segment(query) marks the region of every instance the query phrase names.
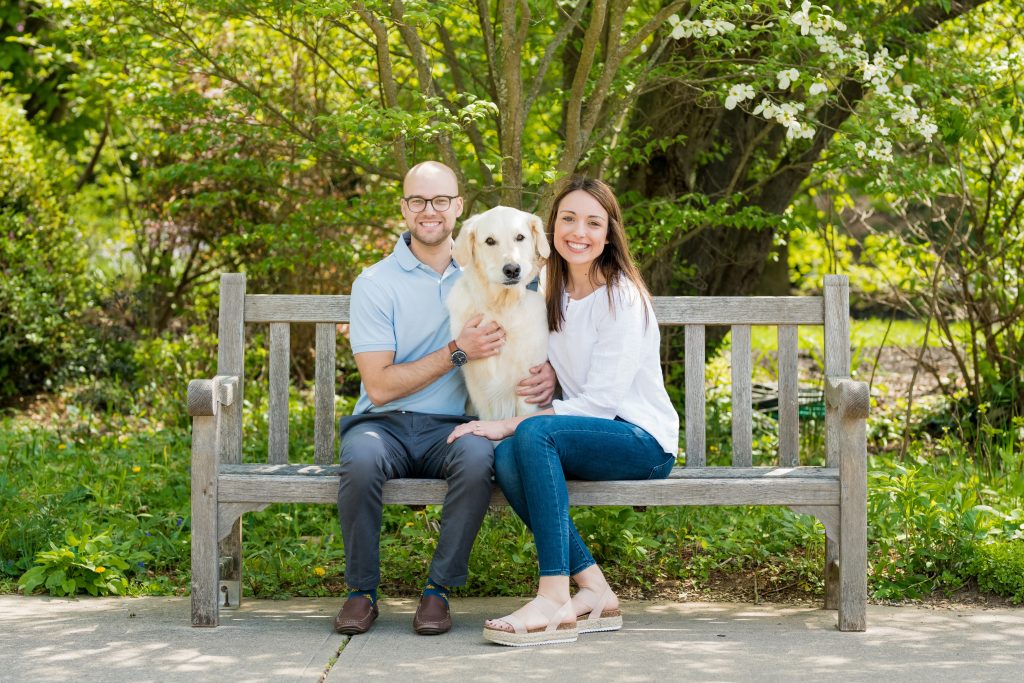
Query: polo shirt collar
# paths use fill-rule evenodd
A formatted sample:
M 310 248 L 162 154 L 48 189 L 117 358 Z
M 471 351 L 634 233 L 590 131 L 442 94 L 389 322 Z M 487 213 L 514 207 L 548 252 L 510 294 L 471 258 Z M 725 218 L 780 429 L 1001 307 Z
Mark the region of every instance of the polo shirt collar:
M 411 232 L 405 231 L 397 242 L 393 253 L 398 263 L 405 271 L 410 272 L 420 267 L 428 268 L 420 261 L 411 250 Z M 454 269 L 459 269 L 452 258 L 445 272 L 448 273 Z
M 397 243 L 393 253 L 400 266 L 406 271 L 414 271 L 421 263 L 411 250 L 410 246 L 411 236 L 410 232 L 406 231 L 401 236 Z

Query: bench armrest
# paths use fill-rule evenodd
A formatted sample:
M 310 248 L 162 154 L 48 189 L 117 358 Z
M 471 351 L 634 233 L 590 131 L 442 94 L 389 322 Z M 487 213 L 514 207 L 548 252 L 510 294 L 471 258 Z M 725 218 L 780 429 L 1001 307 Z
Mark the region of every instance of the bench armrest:
M 870 403 L 869 388 L 867 383 L 843 378 L 826 378 L 825 387 L 825 401 L 827 407 L 835 409 L 840 420 L 862 420 L 868 418 Z
M 219 375 L 211 379 L 196 379 L 189 382 L 187 393 L 188 412 L 190 416 L 213 416 L 218 413 L 220 405 L 227 406 L 232 405 L 235 399 L 235 390 L 238 384 L 238 377 L 231 375 Z

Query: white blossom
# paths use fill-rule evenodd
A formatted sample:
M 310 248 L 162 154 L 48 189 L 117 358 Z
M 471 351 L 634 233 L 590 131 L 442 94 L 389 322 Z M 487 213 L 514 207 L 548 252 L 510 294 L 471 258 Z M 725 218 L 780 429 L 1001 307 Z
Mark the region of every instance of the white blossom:
M 799 78 L 800 72 L 795 68 L 791 68 L 778 72 L 777 76 L 779 89 L 785 90 L 789 88 L 792 82 L 794 82 Z
M 937 125 L 932 122 L 928 116 L 925 114 L 921 116 L 916 125 L 917 131 L 925 140 L 930 142 L 938 129 Z
M 809 94 L 813 96 L 827 91 L 827 86 L 824 82 L 820 80 L 816 80 L 809 88 Z
M 857 141 L 854 145 L 854 148 L 858 158 L 863 159 L 865 155 L 867 150 L 867 146 L 865 142 L 861 141 Z
M 774 103 L 769 98 L 763 98 L 760 104 L 754 109 L 753 114 L 756 115 L 761 115 L 767 119 L 774 119 L 778 110 Z
M 893 162 L 893 157 L 892 145 L 891 141 L 883 139 L 876 139 L 874 144 L 867 152 L 868 158 L 885 162 Z
M 755 93 L 753 87 L 748 84 L 739 84 L 731 86 L 724 105 L 727 110 L 733 110 L 739 103 L 753 98 Z
M 920 112 L 913 104 L 909 104 L 902 107 L 894 113 L 894 119 L 902 125 L 907 126 L 915 122 L 919 118 Z

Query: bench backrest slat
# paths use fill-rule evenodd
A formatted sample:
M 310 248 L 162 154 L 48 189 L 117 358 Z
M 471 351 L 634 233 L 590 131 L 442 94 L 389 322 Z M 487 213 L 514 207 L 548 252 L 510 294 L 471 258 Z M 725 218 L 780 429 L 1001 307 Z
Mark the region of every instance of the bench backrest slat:
M 349 322 L 349 295 L 246 295 L 245 300 L 245 322 L 338 323 Z
M 785 324 L 822 325 L 824 321 L 822 297 L 812 296 L 784 297 L 686 297 L 660 296 L 654 298 L 653 305 L 658 322 L 662 325 L 776 325 Z M 299 323 L 343 323 L 349 320 L 349 295 L 245 295 L 245 321 L 252 323 L 286 322 Z
M 315 408 L 314 439 L 314 451 L 315 463 L 319 465 L 331 465 L 334 459 L 335 412 L 336 334 L 336 325 L 332 323 L 318 323 L 316 327 L 315 390 L 314 398 Z
M 778 330 L 778 390 L 779 462 L 780 467 L 796 467 L 799 463 L 799 421 L 798 398 L 798 327 L 794 325 L 779 325 Z
M 240 273 L 224 273 L 221 277 L 218 328 L 218 352 L 217 375 L 237 376 L 236 396 L 242 397 L 244 386 L 244 349 L 245 345 L 244 322 L 244 306 L 246 282 L 245 275 Z M 242 460 L 242 400 L 236 400 L 226 408 L 231 414 L 232 419 L 218 421 L 219 431 L 217 436 L 218 454 L 220 462 L 227 464 L 240 464 Z
M 751 350 L 751 327 L 747 325 L 734 325 L 731 329 L 731 371 L 732 385 L 731 390 L 732 430 L 732 466 L 737 467 L 752 467 L 752 385 Z
M 727 326 L 740 324 L 753 325 L 774 325 L 785 324 L 820 325 L 824 322 L 821 297 L 813 296 L 779 297 L 687 297 L 662 296 L 654 298 L 653 305 L 659 325 L 714 325 Z
M 270 323 L 269 372 L 269 419 L 268 460 L 270 464 L 288 464 L 288 421 L 289 407 L 288 403 L 290 351 L 290 325 L 286 323 Z
M 685 440 L 686 467 L 704 467 L 705 460 L 705 327 L 698 325 L 686 325 L 685 330 L 685 419 Z
M 849 291 L 847 278 L 843 276 L 827 275 L 824 279 L 824 369 L 826 378 L 848 378 L 850 373 Z M 829 467 L 838 467 L 840 460 L 839 446 L 840 442 L 839 423 L 826 415 L 826 462 Z

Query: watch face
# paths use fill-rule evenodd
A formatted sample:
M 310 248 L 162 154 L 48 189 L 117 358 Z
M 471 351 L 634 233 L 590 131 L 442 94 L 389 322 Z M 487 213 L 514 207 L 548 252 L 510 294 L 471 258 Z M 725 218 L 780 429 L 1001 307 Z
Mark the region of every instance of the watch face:
M 460 367 L 468 362 L 468 357 L 462 349 L 458 349 L 451 353 L 451 360 L 452 364 L 456 367 Z

